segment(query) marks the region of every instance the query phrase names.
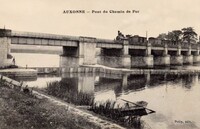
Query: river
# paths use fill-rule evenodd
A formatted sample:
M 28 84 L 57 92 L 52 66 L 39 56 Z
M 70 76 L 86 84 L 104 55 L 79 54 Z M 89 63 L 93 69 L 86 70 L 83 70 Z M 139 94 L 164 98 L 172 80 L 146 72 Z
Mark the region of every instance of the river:
M 59 98 L 66 99 L 70 99 L 74 103 L 81 103 L 79 102 L 85 103 L 80 100 L 80 94 L 88 94 L 90 97 L 87 99 L 93 99 L 96 101 L 117 100 L 124 99 L 134 102 L 143 100 L 148 102 L 148 108 L 152 109 L 157 112 L 143 117 L 141 118 L 153 129 L 193 129 L 200 128 L 200 109 L 199 111 L 200 103 L 200 77 L 198 74 L 188 75 L 190 74 L 180 75 L 172 75 L 174 74 L 166 75 L 125 75 L 119 76 L 115 75 L 95 74 L 64 74 L 61 76 L 39 76 L 36 80 L 25 81 L 28 85 L 33 87 L 37 87 L 41 89 L 47 89 L 47 83 L 55 81 L 61 81 L 67 86 L 58 88 L 62 90 L 59 90 L 55 87 L 50 89 L 55 95 L 58 92 L 62 92 Z M 31 54 L 13 53 L 17 64 L 21 66 L 40 67 L 59 67 L 59 55 L 37 54 Z M 189 69 L 199 69 L 199 66 L 188 66 L 182 68 Z

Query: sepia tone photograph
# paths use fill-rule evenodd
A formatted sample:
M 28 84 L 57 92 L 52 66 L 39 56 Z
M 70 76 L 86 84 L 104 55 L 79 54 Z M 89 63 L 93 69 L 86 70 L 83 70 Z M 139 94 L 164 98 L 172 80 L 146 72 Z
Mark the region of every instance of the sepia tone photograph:
M 61 0 L 57 1 L 53 0 L 0 0 L 0 129 L 200 129 L 200 16 L 200 0 L 147 0 Z

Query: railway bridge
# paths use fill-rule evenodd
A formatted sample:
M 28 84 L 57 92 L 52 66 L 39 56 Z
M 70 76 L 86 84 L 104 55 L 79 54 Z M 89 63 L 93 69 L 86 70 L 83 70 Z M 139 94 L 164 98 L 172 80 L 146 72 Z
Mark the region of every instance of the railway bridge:
M 92 37 L 74 36 L 61 35 L 38 33 L 26 32 L 22 32 L 5 29 L 0 29 L 0 67 L 5 67 L 11 65 L 9 64 L 10 46 L 11 44 L 26 45 L 49 46 L 61 46 L 63 49 L 63 53 L 60 57 L 60 67 L 77 67 L 83 65 L 93 65 L 98 64 L 107 66 L 112 67 L 122 67 L 126 68 L 135 67 L 146 67 L 161 66 L 178 65 L 198 63 L 200 60 L 199 50 L 200 46 L 199 43 L 195 44 L 183 43 L 180 42 L 176 43 L 165 40 L 161 40 L 154 38 L 148 38 L 137 36 L 133 36 L 127 39 L 117 40 L 101 39 Z

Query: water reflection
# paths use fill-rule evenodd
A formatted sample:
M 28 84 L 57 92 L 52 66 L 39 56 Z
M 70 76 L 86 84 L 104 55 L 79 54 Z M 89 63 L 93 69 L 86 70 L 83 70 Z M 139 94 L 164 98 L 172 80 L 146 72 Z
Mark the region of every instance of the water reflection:
M 58 81 L 59 84 L 60 82 L 60 87 L 55 86 L 55 90 L 61 88 L 60 92 L 66 93 L 67 92 L 71 92 L 75 95 L 81 93 L 86 94 L 90 94 L 91 96 L 95 96 L 95 99 L 100 100 L 100 99 L 105 100 L 111 99 L 115 100 L 119 97 L 123 95 L 126 95 L 133 92 L 140 92 L 147 89 L 157 88 L 163 86 L 171 86 L 172 88 L 176 88 L 180 86 L 184 89 L 190 90 L 193 86 L 198 84 L 199 78 L 198 74 L 186 74 L 182 75 L 178 74 L 161 74 L 153 75 L 149 74 L 133 75 L 121 75 L 101 74 L 97 74 L 93 73 L 89 74 L 77 73 L 75 74 L 71 73 L 62 74 L 62 76 L 60 77 L 52 76 L 53 77 L 45 76 L 47 77 L 43 76 L 38 77 L 37 82 L 35 79 L 30 81 L 31 80 L 24 80 L 22 81 L 27 81 L 28 84 L 35 87 L 37 85 L 38 88 L 48 88 L 46 83 L 50 84 L 51 82 Z M 97 97 L 100 95 L 102 97 Z M 20 80 L 20 78 L 17 79 Z M 51 88 L 53 88 L 52 85 Z
M 34 81 L 35 85 L 37 84 L 39 88 L 45 89 L 50 94 L 63 99 L 63 100 L 79 105 L 88 105 L 91 100 L 98 101 L 104 101 L 110 100 L 117 101 L 121 99 L 125 99 L 134 102 L 143 100 L 148 102 L 148 108 L 152 109 L 156 111 L 156 113 L 142 118 L 144 120 L 153 128 L 158 129 L 174 129 L 179 128 L 179 124 L 178 124 L 173 121 L 178 120 L 186 121 L 188 120 L 192 121 L 191 123 L 186 125 L 185 127 L 194 126 L 200 127 L 199 122 L 200 117 L 200 113 L 199 109 L 200 103 L 199 99 L 200 97 L 199 91 L 200 91 L 199 83 L 200 76 L 197 74 L 186 74 L 182 75 L 178 74 L 163 74 L 153 75 L 149 74 L 137 75 L 122 75 L 100 74 L 64 74 L 60 77 L 39 77 L 37 81 Z M 47 87 L 46 82 L 54 82 L 55 84 Z M 34 82 L 32 82 L 26 82 L 30 84 Z M 41 83 L 42 81 L 46 83 Z
M 60 97 L 66 101 L 72 102 L 76 104 L 83 104 L 87 105 L 90 100 L 100 101 L 113 100 L 125 99 L 133 102 L 142 100 L 148 102 L 148 107 L 156 111 L 156 113 L 151 115 L 146 116 L 141 118 L 147 122 L 152 129 L 179 129 L 200 128 L 200 110 L 199 112 L 200 102 L 199 100 L 200 96 L 200 76 L 197 74 L 187 74 L 183 75 L 173 74 L 151 75 L 152 74 L 138 75 L 120 75 L 98 74 L 63 74 L 62 77 L 50 76 L 41 76 L 36 79 L 38 80 L 29 80 L 18 78 L 18 80 L 22 80 L 30 86 L 36 87 L 47 90 L 47 83 L 56 81 L 56 83 L 61 83 L 56 86 L 49 87 L 50 92 L 56 96 Z M 40 66 L 49 67 L 54 67 L 59 66 L 59 55 L 29 54 L 13 53 L 16 59 L 16 63 L 21 66 L 29 66 L 42 67 Z M 166 69 L 189 69 L 198 70 L 200 69 L 199 65 L 194 66 L 172 66 Z M 180 124 L 174 121 L 191 121 L 190 123 Z M 49 60 L 46 62 L 38 62 L 39 58 L 41 60 Z M 82 98 L 86 98 L 87 101 L 81 101 Z M 82 97 L 85 95 L 87 97 Z
M 89 105 L 89 103 L 93 100 L 94 88 L 94 76 L 86 75 L 88 76 L 81 77 L 81 75 L 66 75 L 62 77 L 60 81 L 53 81 L 48 83 L 46 88 L 45 89 L 47 93 L 54 96 L 62 99 L 65 101 L 78 105 Z

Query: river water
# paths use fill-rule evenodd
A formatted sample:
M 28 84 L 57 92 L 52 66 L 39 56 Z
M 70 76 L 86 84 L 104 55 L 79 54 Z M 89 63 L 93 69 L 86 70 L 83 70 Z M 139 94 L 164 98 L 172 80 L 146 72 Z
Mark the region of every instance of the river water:
M 79 100 L 81 99 L 80 94 L 87 94 L 89 97 L 86 99 L 93 99 L 96 101 L 117 100 L 124 99 L 134 102 L 143 100 L 149 102 L 147 107 L 156 111 L 156 113 L 141 117 L 152 129 L 193 129 L 200 128 L 200 77 L 198 74 L 172 75 L 174 74 L 154 75 L 147 74 L 145 75 L 123 75 L 89 74 L 63 74 L 60 76 L 40 76 L 35 80 L 25 81 L 28 85 L 33 87 L 37 87 L 41 89 L 46 89 L 50 92 L 55 95 L 59 93 L 59 98 L 66 99 L 76 104 L 87 104 L 87 100 L 85 101 Z M 31 54 L 13 53 L 17 64 L 21 66 L 39 67 L 43 66 L 50 67 L 59 67 L 59 55 L 37 54 Z M 47 87 L 48 82 L 55 82 L 57 81 L 61 82 L 66 85 L 63 87 Z M 199 69 L 199 66 L 188 66 L 182 68 L 189 69 Z

